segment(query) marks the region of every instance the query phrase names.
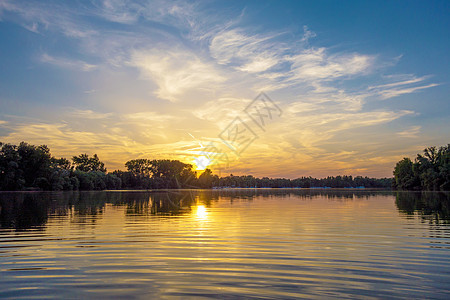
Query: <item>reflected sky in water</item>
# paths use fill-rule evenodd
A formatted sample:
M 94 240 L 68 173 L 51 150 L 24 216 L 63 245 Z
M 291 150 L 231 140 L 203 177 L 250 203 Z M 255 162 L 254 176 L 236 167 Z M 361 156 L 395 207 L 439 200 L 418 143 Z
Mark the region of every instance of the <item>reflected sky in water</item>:
M 416 297 L 448 298 L 450 294 L 449 195 L 442 193 L 424 193 L 310 190 L 248 190 L 142 192 L 0 193 L 0 277 L 0 298 L 56 297 L 83 298 L 112 297 L 143 298 L 267 298 L 380 297 Z

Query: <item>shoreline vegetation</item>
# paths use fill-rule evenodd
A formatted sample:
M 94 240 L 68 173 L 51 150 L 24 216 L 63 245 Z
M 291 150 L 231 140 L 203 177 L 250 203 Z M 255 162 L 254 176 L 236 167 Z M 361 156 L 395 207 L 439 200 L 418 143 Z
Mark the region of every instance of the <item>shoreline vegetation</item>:
M 418 154 L 414 162 L 409 158 L 405 157 L 396 164 L 393 174 L 394 174 L 393 187 L 394 189 L 403 190 L 414 190 L 419 191 L 423 190 L 428 191 L 450 191 L 450 143 L 446 146 L 438 147 L 430 147 L 423 150 L 423 154 Z
M 116 170 L 109 173 L 96 154 L 92 156 L 85 154 L 73 156 L 71 160 L 53 157 L 46 145 L 37 146 L 22 142 L 18 145 L 9 144 L 0 142 L 0 191 L 9 191 L 39 190 L 48 191 L 75 190 L 135 190 L 195 188 L 371 188 L 415 190 L 448 190 L 450 186 L 449 172 L 450 168 L 450 145 L 441 148 L 431 147 L 424 150 L 424 155 L 418 155 L 414 163 L 407 157 L 397 163 L 394 172 L 394 178 L 373 178 L 358 176 L 331 176 L 319 179 L 310 177 L 302 177 L 294 179 L 262 177 L 258 178 L 251 175 L 218 177 L 210 169 L 206 169 L 199 174 L 193 170 L 193 166 L 177 160 L 160 160 L 138 159 L 130 160 L 125 163 L 126 171 Z

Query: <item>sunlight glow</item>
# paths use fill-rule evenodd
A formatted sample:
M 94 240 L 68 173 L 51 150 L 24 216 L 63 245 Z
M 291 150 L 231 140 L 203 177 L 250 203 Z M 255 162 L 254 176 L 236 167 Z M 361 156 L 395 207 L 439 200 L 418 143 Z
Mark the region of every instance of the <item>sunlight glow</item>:
M 198 156 L 200 157 L 196 157 L 194 160 L 195 169 L 201 171 L 206 169 L 208 165 L 210 165 L 212 161 L 208 158 L 205 156 Z

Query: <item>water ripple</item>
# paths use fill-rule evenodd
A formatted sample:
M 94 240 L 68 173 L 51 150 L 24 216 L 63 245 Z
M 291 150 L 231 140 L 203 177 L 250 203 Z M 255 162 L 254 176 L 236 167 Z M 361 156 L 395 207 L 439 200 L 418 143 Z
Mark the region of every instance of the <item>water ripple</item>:
M 260 299 L 337 298 L 349 299 L 410 298 L 450 299 L 450 221 L 439 211 L 439 218 L 419 211 L 403 213 L 394 194 L 366 194 L 332 198 L 329 194 L 306 195 L 290 192 L 275 195 L 254 193 L 237 199 L 238 192 L 234 191 L 230 194 L 195 191 L 190 202 L 186 203 L 172 199 L 167 207 L 161 195 L 148 193 L 96 194 L 105 196 L 100 200 L 91 195 L 86 201 L 80 197 L 69 201 L 67 195 L 60 200 L 54 194 L 50 205 L 44 209 L 43 223 L 24 226 L 26 220 L 15 220 L 4 212 L 0 232 L 0 298 L 162 298 Z

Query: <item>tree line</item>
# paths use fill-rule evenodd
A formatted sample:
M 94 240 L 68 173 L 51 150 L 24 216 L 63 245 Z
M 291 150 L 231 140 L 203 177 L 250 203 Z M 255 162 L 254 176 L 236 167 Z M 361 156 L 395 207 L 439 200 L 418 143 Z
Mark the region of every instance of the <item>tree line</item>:
M 51 155 L 50 150 L 46 145 L 37 146 L 22 142 L 18 146 L 0 142 L 0 190 L 7 190 L 11 191 L 32 189 L 45 190 L 93 190 L 116 189 L 121 188 L 121 179 L 112 174 L 107 174 L 104 164 L 95 153 L 91 158 L 86 154 L 82 154 L 78 156 L 74 156 L 71 161 L 65 158 L 56 158 Z
M 344 176 L 327 177 L 320 179 L 309 177 L 303 177 L 295 179 L 277 178 L 258 178 L 251 175 L 218 177 L 208 168 L 200 174 L 193 170 L 193 166 L 177 160 L 161 160 L 139 159 L 130 160 L 125 163 L 126 171 L 117 170 L 109 173 L 97 155 L 81 154 L 70 159 L 53 157 L 46 145 L 37 146 L 22 142 L 18 145 L 9 144 L 0 142 L 0 190 L 50 190 L 54 191 L 65 190 L 94 190 L 117 189 L 159 189 L 192 188 L 232 187 L 241 188 L 312 188 L 316 187 L 349 188 L 363 187 L 368 188 L 389 188 L 392 184 L 392 178 L 376 178 Z
M 446 146 L 438 147 L 431 147 L 424 149 L 423 154 L 418 154 L 414 161 L 406 157 L 399 161 L 396 165 L 393 173 L 394 175 L 393 187 L 402 190 L 427 190 L 438 191 L 436 190 L 446 191 L 450 190 L 450 143 Z

